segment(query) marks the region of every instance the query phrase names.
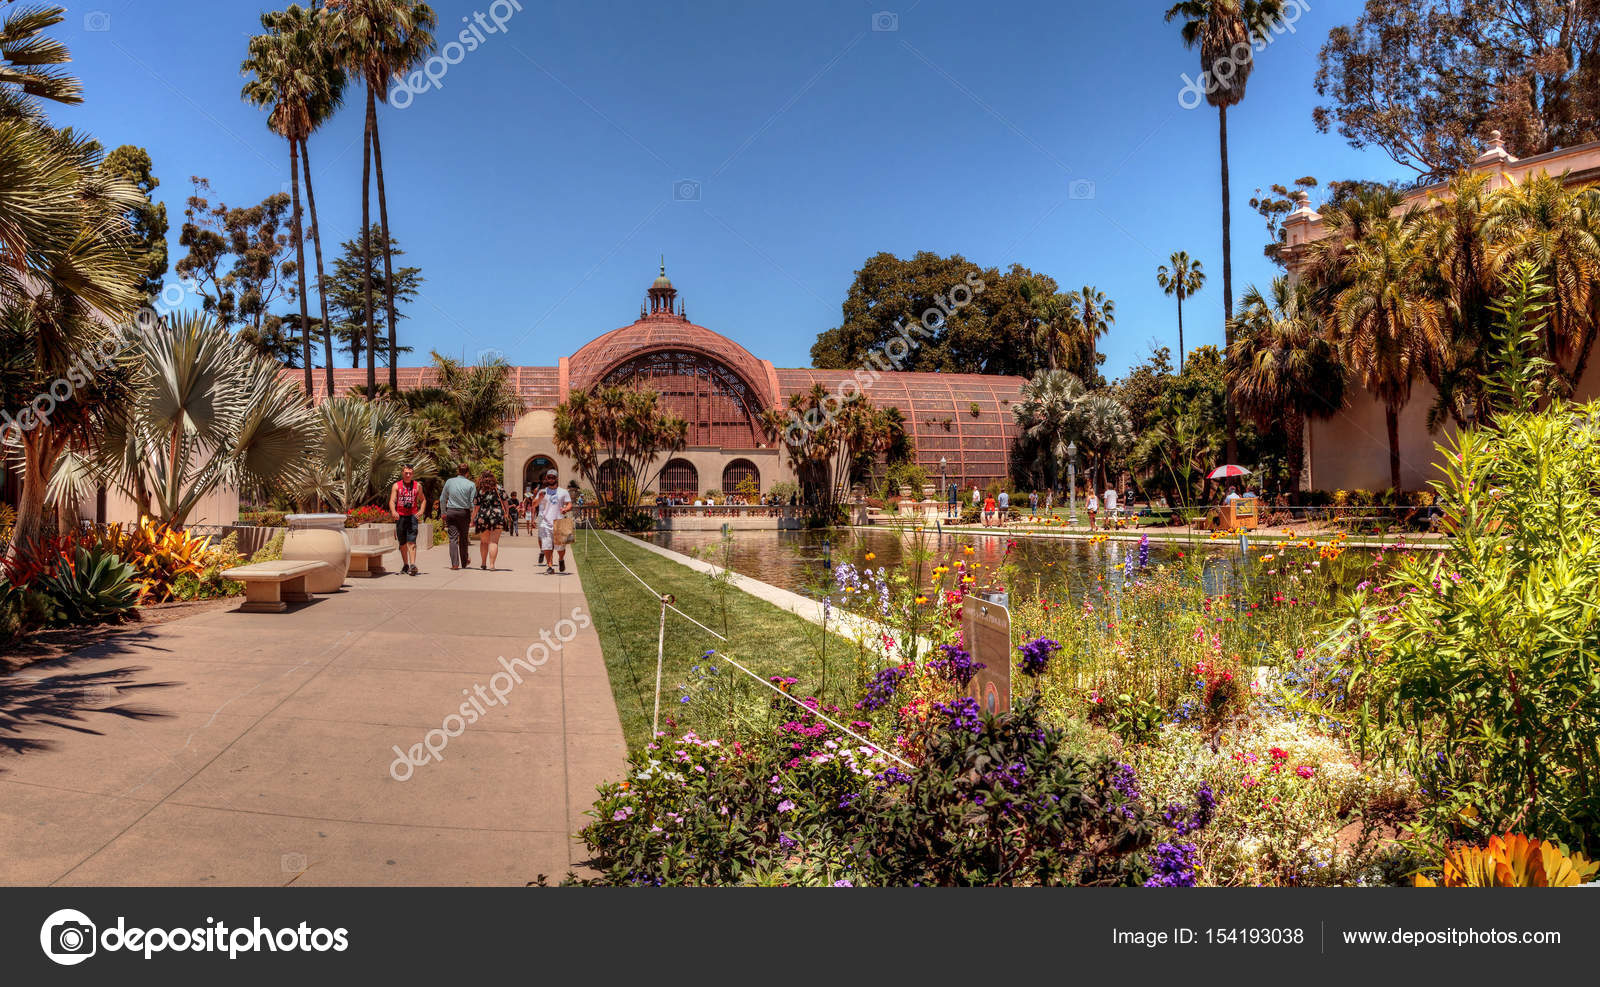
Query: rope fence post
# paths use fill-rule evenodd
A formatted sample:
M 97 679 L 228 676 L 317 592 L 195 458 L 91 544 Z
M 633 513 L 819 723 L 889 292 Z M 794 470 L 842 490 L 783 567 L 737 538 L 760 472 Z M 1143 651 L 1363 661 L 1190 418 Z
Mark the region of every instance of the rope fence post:
M 661 607 L 658 634 L 658 655 L 656 673 L 654 707 L 652 730 L 652 743 L 659 734 L 659 718 L 664 655 L 664 635 L 668 609 L 675 601 L 673 594 L 664 594 L 660 597 Z

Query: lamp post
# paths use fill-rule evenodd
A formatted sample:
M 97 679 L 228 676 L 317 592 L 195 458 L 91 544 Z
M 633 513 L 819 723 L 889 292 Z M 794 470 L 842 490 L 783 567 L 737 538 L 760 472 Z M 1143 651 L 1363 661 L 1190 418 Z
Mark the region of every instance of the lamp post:
M 939 461 L 941 472 L 941 482 L 939 494 L 940 498 L 948 501 L 948 490 L 947 471 L 948 461 L 946 457 L 942 456 Z
M 1075 442 L 1069 442 L 1066 450 L 1069 460 L 1069 526 L 1075 526 L 1078 522 L 1076 511 L 1076 504 L 1075 491 L 1077 448 Z

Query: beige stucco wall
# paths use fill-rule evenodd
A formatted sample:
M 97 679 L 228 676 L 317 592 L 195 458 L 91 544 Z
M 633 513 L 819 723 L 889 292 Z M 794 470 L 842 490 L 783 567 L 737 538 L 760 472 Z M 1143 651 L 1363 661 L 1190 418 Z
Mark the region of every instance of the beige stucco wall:
M 237 489 L 221 487 L 202 498 L 188 516 L 187 523 L 191 525 L 226 525 L 235 523 L 238 519 L 240 500 Z M 138 511 L 133 501 L 116 490 L 108 490 L 106 494 L 106 508 L 104 520 L 108 523 L 136 523 L 140 520 Z M 86 520 L 96 520 L 97 504 L 93 497 L 80 501 L 78 508 L 79 516 Z

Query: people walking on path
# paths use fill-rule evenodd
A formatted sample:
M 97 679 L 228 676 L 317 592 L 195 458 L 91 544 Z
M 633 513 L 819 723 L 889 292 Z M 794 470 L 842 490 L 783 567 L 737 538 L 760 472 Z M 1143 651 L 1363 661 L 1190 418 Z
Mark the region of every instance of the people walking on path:
M 509 494 L 507 502 L 507 530 L 512 537 L 517 537 L 522 511 L 522 506 L 517 494 L 513 491 Z
M 1108 485 L 1104 492 L 1102 499 L 1104 506 L 1106 526 L 1109 531 L 1115 524 L 1118 512 L 1118 499 L 1116 490 L 1112 486 Z
M 982 514 L 981 521 L 984 526 L 991 526 L 996 510 L 996 504 L 993 497 L 985 497 L 982 503 Z
M 552 468 L 545 474 L 545 484 L 535 497 L 535 507 L 538 519 L 538 534 L 541 551 L 546 565 L 545 574 L 555 574 L 557 563 L 561 573 L 566 573 L 565 558 L 567 545 L 571 539 L 572 521 L 567 516 L 573 508 L 573 498 L 569 492 L 558 485 L 558 472 Z
M 456 570 L 470 567 L 469 530 L 473 506 L 477 493 L 476 485 L 468 478 L 470 466 L 463 464 L 458 467 L 456 476 L 447 480 L 442 489 L 440 503 L 443 519 L 449 538 L 451 569 Z
M 506 503 L 492 474 L 486 471 L 479 478 L 470 519 L 473 530 L 479 535 L 480 569 L 495 570 L 499 551 L 499 540 L 507 525 L 506 514 Z
M 392 485 L 389 500 L 389 511 L 396 519 L 396 537 L 401 557 L 403 574 L 418 575 L 416 563 L 416 544 L 418 533 L 418 518 L 425 510 L 426 498 L 419 483 L 414 478 L 414 468 L 408 465 L 402 468 L 401 478 Z
M 998 507 L 997 520 L 999 525 L 1004 526 L 1006 522 L 1009 509 L 1009 496 L 1008 492 L 1002 489 L 998 494 L 997 509 Z
M 1095 526 L 1096 518 L 1099 508 L 1099 500 L 1096 494 L 1091 490 L 1086 494 L 1086 511 L 1090 530 L 1094 530 Z

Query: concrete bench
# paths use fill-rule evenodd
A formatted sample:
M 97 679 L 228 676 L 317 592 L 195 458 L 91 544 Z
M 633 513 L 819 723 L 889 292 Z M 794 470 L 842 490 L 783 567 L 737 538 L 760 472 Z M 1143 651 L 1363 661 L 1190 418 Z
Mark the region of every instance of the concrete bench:
M 388 574 L 383 562 L 383 556 L 398 549 L 398 544 L 394 542 L 374 545 L 354 545 L 351 549 L 351 557 L 349 569 L 347 574 L 349 578 L 371 578 Z
M 309 602 L 313 597 L 306 590 L 306 576 L 326 567 L 326 563 L 318 561 L 270 561 L 240 566 L 223 571 L 221 577 L 244 583 L 246 590 L 246 600 L 239 608 L 240 612 L 261 613 L 273 613 L 286 611 L 288 602 Z

